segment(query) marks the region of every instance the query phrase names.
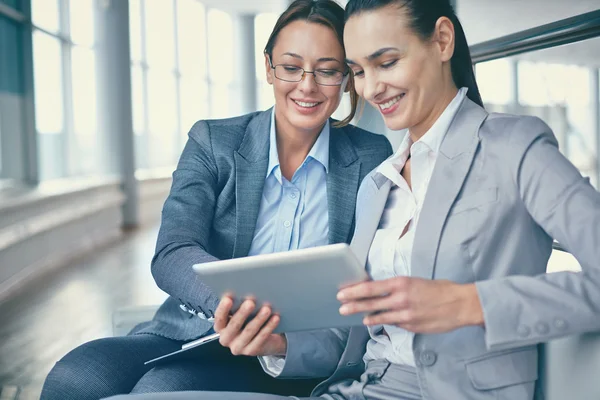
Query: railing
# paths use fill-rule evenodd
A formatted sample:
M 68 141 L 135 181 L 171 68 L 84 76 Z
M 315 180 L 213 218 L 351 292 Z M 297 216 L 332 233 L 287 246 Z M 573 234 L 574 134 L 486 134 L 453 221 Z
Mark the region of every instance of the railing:
M 576 42 L 600 36 L 600 9 L 583 14 L 526 30 L 470 46 L 472 59 L 474 64 L 524 53 L 548 48 Z

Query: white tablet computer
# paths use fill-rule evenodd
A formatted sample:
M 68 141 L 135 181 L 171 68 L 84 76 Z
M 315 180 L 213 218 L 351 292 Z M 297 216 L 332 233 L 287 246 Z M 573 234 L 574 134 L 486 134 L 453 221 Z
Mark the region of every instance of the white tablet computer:
M 344 316 L 339 314 L 340 303 L 335 296 L 342 286 L 368 279 L 368 275 L 347 244 L 335 244 L 319 247 L 212 262 L 193 265 L 194 270 L 208 287 L 212 289 L 216 295 L 221 296 L 225 293 L 232 293 L 235 298 L 234 310 L 238 307 L 244 299 L 250 297 L 255 299 L 258 306 L 267 303 L 280 315 L 280 323 L 274 332 L 286 332 L 350 326 L 362 324 L 363 314 Z

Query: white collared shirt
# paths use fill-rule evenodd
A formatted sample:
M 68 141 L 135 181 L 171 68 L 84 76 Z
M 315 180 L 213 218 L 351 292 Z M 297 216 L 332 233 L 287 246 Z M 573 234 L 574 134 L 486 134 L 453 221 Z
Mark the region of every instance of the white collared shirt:
M 461 88 L 436 122 L 418 141 L 413 143 L 408 132 L 394 155 L 379 166 L 376 171 L 391 181 L 392 185 L 379 225 L 369 251 L 367 262 L 367 268 L 373 280 L 381 280 L 399 276 L 411 276 L 411 257 L 415 231 L 441 144 L 456 114 L 466 95 L 467 88 Z M 364 361 L 384 359 L 395 364 L 415 365 L 412 347 L 414 334 L 396 326 L 382 325 L 369 328 L 371 339 L 368 343 Z M 411 178 L 412 190 L 401 174 L 410 153 L 411 161 Z M 382 332 L 383 327 L 389 336 L 389 340 Z M 407 232 L 402 235 L 408 224 Z

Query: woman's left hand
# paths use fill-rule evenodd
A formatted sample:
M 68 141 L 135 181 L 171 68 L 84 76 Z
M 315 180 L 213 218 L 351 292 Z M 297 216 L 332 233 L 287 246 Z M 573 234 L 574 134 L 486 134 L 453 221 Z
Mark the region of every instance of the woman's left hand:
M 376 313 L 365 317 L 364 325 L 394 325 L 415 333 L 444 333 L 464 326 L 484 324 L 483 314 L 475 284 L 459 284 L 446 280 L 430 280 L 408 277 L 396 277 L 384 280 L 362 282 L 345 288 L 338 292 L 338 298 L 343 304 L 339 310 L 342 315 L 354 314 L 359 312 Z

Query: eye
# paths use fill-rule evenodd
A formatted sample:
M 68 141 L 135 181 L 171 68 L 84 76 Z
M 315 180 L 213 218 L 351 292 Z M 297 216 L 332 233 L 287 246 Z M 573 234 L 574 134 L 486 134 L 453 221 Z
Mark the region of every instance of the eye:
M 282 65 L 282 66 L 286 72 L 296 72 L 300 70 L 300 68 L 295 66 L 289 65 Z
M 354 77 L 358 78 L 362 78 L 364 75 L 364 71 L 358 70 L 353 70 Z
M 382 68 L 387 69 L 392 67 L 396 64 L 398 60 L 394 60 L 381 64 L 381 66 Z
M 332 69 L 320 69 L 316 72 L 323 76 L 327 76 L 331 77 L 340 74 L 340 72 L 336 70 Z

